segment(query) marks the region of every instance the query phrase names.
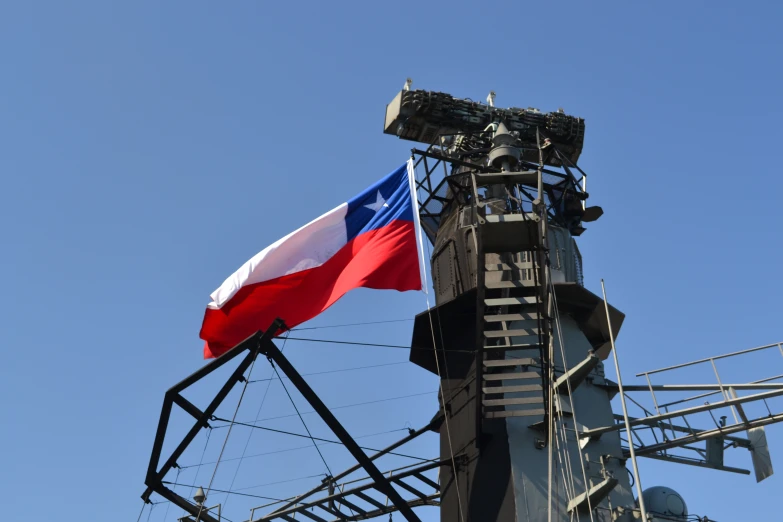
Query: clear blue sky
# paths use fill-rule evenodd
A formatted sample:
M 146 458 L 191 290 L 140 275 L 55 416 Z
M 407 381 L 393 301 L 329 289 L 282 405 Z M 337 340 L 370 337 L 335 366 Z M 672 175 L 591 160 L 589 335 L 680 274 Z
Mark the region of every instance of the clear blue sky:
M 164 390 L 202 364 L 198 329 L 209 293 L 233 270 L 262 247 L 357 193 L 406 159 L 411 145 L 380 133 L 384 108 L 410 75 L 415 86 L 480 100 L 495 89 L 499 106 L 534 106 L 546 111 L 562 108 L 587 120 L 587 136 L 581 164 L 590 174 L 591 201 L 607 213 L 580 238 L 588 287 L 598 292 L 600 278 L 606 278 L 611 301 L 628 315 L 618 346 L 628 383 L 638 371 L 783 339 L 780 318 L 780 196 L 783 186 L 776 161 L 782 138 L 780 6 L 772 2 L 524 3 L 226 2 L 70 2 L 5 2 L 0 9 L 0 135 L 2 282 L 0 329 L 4 355 L 0 370 L 0 487 L 4 517 L 13 521 L 55 516 L 60 520 L 136 520 L 144 476 Z M 339 417 L 356 436 L 422 424 L 435 412 L 435 381 L 417 367 L 400 366 L 311 378 L 330 407 L 430 391 L 427 395 L 342 410 Z M 752 478 L 643 461 L 644 485 L 665 484 L 682 492 L 693 511 L 723 522 L 774 518 L 783 481 L 779 474 L 756 486 Z M 320 325 L 409 318 L 426 307 L 421 294 L 356 291 L 312 323 Z M 292 342 L 285 348 L 302 372 L 406 361 L 405 350 L 321 346 Z M 324 467 L 311 449 L 244 461 L 234 488 L 322 473 Z M 328 338 L 407 344 L 411 322 L 316 332 Z M 272 385 L 260 417 L 288 415 L 292 409 L 278 382 Z M 255 434 L 246 453 L 298 446 L 302 442 Z M 261 495 L 285 495 L 304 490 L 317 478 L 247 491 Z M 253 384 L 239 417 L 254 420 L 265 383 Z M 783 427 L 769 428 L 774 463 L 783 470 Z M 232 520 L 244 520 L 256 499 L 231 499 Z M 323 452 L 335 472 L 350 461 L 332 448 Z M 182 512 L 159 505 L 149 520 L 174 520 Z M 248 432 L 238 430 L 226 455 L 239 456 Z M 297 418 L 271 420 L 269 426 L 301 431 Z M 224 466 L 215 485 L 229 485 L 236 466 Z M 398 432 L 361 440 L 379 446 L 393 441 Z M 181 464 L 198 463 L 200 439 Z M 435 453 L 434 438 L 418 449 L 420 456 Z M 783 372 L 779 367 L 762 370 L 755 378 Z M 253 377 L 268 377 L 269 367 L 261 364 Z M 329 436 L 310 416 L 316 435 Z M 204 483 L 212 468 L 205 467 L 198 481 Z M 205 459 L 220 449 L 213 442 Z M 750 466 L 744 454 L 737 465 Z

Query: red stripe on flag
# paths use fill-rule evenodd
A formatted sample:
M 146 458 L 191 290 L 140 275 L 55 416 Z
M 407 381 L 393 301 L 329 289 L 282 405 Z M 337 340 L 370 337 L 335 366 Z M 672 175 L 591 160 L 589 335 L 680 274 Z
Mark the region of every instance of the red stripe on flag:
M 321 266 L 259 283 L 242 287 L 222 308 L 206 310 L 199 338 L 205 339 L 204 358 L 218 357 L 257 331 L 267 328 L 275 318 L 281 318 L 290 329 L 314 317 L 325 310 L 351 289 L 362 287 L 375 289 L 418 290 L 422 287 L 413 221 L 395 221 L 387 226 L 364 233 L 350 241 Z

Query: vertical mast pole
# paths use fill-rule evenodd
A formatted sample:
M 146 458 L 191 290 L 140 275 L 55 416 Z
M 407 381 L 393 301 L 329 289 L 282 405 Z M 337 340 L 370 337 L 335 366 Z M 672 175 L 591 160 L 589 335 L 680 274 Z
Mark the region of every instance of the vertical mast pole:
M 539 321 L 545 333 L 546 347 L 546 362 L 542 361 L 542 371 L 547 373 L 547 386 L 544 390 L 547 401 L 547 460 L 548 464 L 547 495 L 547 521 L 552 522 L 553 509 L 552 509 L 554 453 L 553 441 L 554 435 L 554 384 L 553 363 L 554 358 L 553 333 L 551 327 L 551 319 L 554 313 L 550 291 L 550 273 L 547 261 L 548 249 L 548 215 L 544 196 L 543 179 L 544 164 L 540 138 L 539 129 L 536 127 L 536 139 L 539 156 L 539 163 L 537 171 L 537 187 L 538 211 L 540 218 L 540 231 L 541 235 L 538 254 L 540 275 L 539 280 L 545 301 L 545 317 Z
M 638 471 L 637 462 L 627 410 L 625 397 L 623 389 L 622 380 L 617 352 L 615 346 L 613 333 L 606 294 L 604 280 L 602 278 L 601 283 L 608 329 L 613 357 L 615 365 L 625 427 L 629 443 L 630 458 L 632 463 L 638 497 L 638 502 L 643 522 L 648 520 L 642 494 L 642 487 L 640 475 Z

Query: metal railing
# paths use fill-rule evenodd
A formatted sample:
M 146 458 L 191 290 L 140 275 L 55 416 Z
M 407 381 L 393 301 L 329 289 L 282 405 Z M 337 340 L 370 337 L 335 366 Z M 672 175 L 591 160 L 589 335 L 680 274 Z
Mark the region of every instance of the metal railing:
M 775 343 L 683 363 L 636 374 L 646 380 L 645 384 L 624 386 L 624 397 L 642 412 L 642 416 L 629 418 L 630 432 L 625 453 L 630 455 L 630 447 L 634 448 L 637 455 L 662 460 L 746 474 L 751 471 L 723 465 L 723 451 L 730 448 L 745 448 L 751 450 L 757 480 L 762 480 L 771 474 L 771 467 L 763 463 L 769 458 L 763 426 L 783 421 L 783 408 L 780 403 L 771 406 L 770 400 L 783 396 L 782 374 L 743 383 L 732 383 L 718 371 L 718 361 L 731 360 L 733 369 L 770 368 L 768 364 L 738 364 L 736 358 L 750 354 L 767 352 L 783 357 L 783 343 Z M 656 384 L 650 376 L 660 377 L 674 370 L 695 368 L 701 366 L 714 376 L 715 384 Z M 579 435 L 583 438 L 596 438 L 607 432 L 620 431 L 623 418 L 615 414 L 615 424 L 586 430 Z M 645 407 L 639 396 L 631 397 L 632 392 L 647 392 L 652 402 L 652 407 Z M 661 396 L 661 392 L 685 392 L 688 396 L 671 400 Z M 714 396 L 721 396 L 721 401 L 692 403 Z M 670 452 L 674 450 L 690 451 L 689 456 Z M 727 423 L 727 416 L 733 417 L 734 424 Z M 731 410 L 722 416 L 721 409 Z M 742 396 L 737 392 L 750 392 Z
M 737 385 L 724 384 L 717 367 L 716 361 L 769 350 L 776 349 L 783 357 L 783 343 L 780 342 L 696 360 L 636 374 L 636 377 L 645 377 L 657 414 L 661 413 L 661 409 L 668 411 L 668 407 L 720 394 L 723 395 L 724 400 L 730 400 L 732 391 L 737 389 Z M 717 381 L 718 390 L 660 404 L 658 402 L 650 376 L 656 374 L 660 374 L 674 370 L 706 364 L 710 365 Z M 752 385 L 767 383 L 783 378 L 783 374 L 748 382 Z M 736 406 L 730 406 L 736 422 L 739 422 Z M 768 411 L 772 414 L 766 399 L 761 399 Z

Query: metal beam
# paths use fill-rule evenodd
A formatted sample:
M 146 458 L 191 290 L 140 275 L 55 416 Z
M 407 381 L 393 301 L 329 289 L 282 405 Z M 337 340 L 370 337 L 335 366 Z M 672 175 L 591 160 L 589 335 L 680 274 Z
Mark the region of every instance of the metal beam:
M 479 172 L 500 172 L 500 169 L 489 166 L 486 166 L 465 161 L 428 151 L 423 151 L 412 147 L 411 152 L 414 155 L 420 155 L 420 156 L 447 162 L 463 167 L 473 169 Z
M 199 421 L 202 417 L 204 413 L 181 395 L 177 393 L 173 397 L 173 402 L 179 406 L 193 417 Z M 209 427 L 209 425 L 206 421 L 203 426 L 205 428 Z
M 156 473 L 172 407 L 177 395 L 192 384 L 205 377 L 231 360 L 250 347 L 252 343 L 252 339 L 255 334 L 216 359 L 210 362 L 171 388 L 166 392 L 156 433 L 146 477 L 146 482 L 152 480 Z M 149 487 L 142 497 L 147 502 L 150 491 Z
M 596 506 L 601 503 L 616 486 L 619 481 L 613 477 L 608 477 L 601 482 L 593 486 L 587 491 L 581 494 L 570 501 L 567 508 L 569 512 L 576 510 L 583 512 L 588 512 L 591 506 Z
M 344 491 L 335 493 L 328 496 L 294 506 L 289 508 L 284 511 L 277 511 L 270 513 L 250 522 L 263 522 L 285 517 L 296 513 L 301 510 L 308 509 L 333 501 L 347 506 L 362 514 L 368 512 L 351 503 L 346 498 L 359 492 L 363 492 L 370 489 L 380 490 L 375 483 L 369 482 Z M 442 460 L 423 465 L 398 474 L 394 478 L 398 480 L 419 474 L 443 466 L 451 466 L 452 462 L 451 458 L 447 458 Z M 408 505 L 421 505 L 416 503 L 418 499 L 405 503 Z M 347 517 L 353 519 L 355 517 Z
M 723 392 L 720 390 L 707 393 L 701 394 L 686 398 L 662 404 L 659 404 L 659 408 L 665 408 L 665 407 L 692 401 L 698 399 L 722 393 Z M 763 379 L 752 381 L 747 384 L 755 384 L 766 383 L 771 381 L 783 379 L 783 373 L 778 375 L 774 376 Z
M 746 396 L 736 399 L 725 400 L 717 403 L 703 405 L 643 418 L 638 418 L 629 422 L 629 426 L 646 425 L 652 425 L 658 423 L 658 421 L 711 410 L 718 408 L 732 406 L 738 404 L 771 398 L 778 396 L 783 395 L 783 389 Z M 582 438 L 597 437 L 605 433 L 622 429 L 623 425 L 614 425 L 591 429 L 586 430 L 578 435 Z
M 571 392 L 577 388 L 597 365 L 600 361 L 599 357 L 592 353 L 582 361 L 556 379 L 553 385 L 557 392 L 563 394 Z
M 691 434 L 706 431 L 706 430 L 691 428 L 664 422 L 660 422 L 656 425 L 663 430 L 667 429 L 678 432 Z M 749 439 L 740 437 L 736 437 L 726 436 L 725 439 L 745 448 L 749 448 L 751 443 Z M 623 416 L 615 414 L 614 416 L 615 420 L 622 420 Z M 635 420 L 640 419 L 635 417 L 629 417 L 630 420 Z
M 748 424 L 749 420 L 743 408 L 739 403 L 735 407 L 740 417 L 744 423 Z M 729 395 L 735 399 L 739 398 L 736 391 L 733 387 L 729 387 L 728 389 Z
M 396 506 L 390 505 L 383 508 L 370 511 L 366 511 L 360 514 L 351 516 L 351 517 L 344 519 L 352 521 L 366 520 L 397 511 Z M 440 493 L 436 493 L 428 496 L 424 499 L 418 499 L 412 500 L 408 503 L 410 507 L 429 506 L 438 506 L 439 504 Z M 336 519 L 332 522 L 339 522 L 341 519 Z
M 439 411 L 427 425 L 414 432 L 370 456 L 369 459 L 373 461 L 427 432 L 432 430 L 443 421 L 443 413 Z M 292 499 L 284 505 L 273 512 L 281 512 L 299 503 L 304 499 L 320 491 L 322 491 L 328 487 L 328 481 Z M 331 482 L 333 483 L 347 476 L 362 467 L 360 463 L 331 478 Z
M 201 522 L 220 522 L 208 513 L 208 511 L 202 507 L 191 503 L 171 490 L 162 485 L 161 485 L 155 489 L 155 492 L 198 519 Z
M 667 449 L 718 436 L 727 435 L 747 430 L 751 428 L 763 426 L 783 421 L 783 414 L 778 414 L 752 421 L 747 424 L 742 423 L 701 432 L 688 436 L 682 437 L 665 442 L 649 446 L 642 447 L 636 450 L 637 455 L 645 455 Z
M 262 345 L 267 343 L 274 345 L 270 339 L 279 329 L 277 321 L 270 326 L 266 333 L 258 332 L 233 348 L 223 356 L 210 363 L 167 391 L 164 398 L 164 403 L 145 482 L 147 488 L 142 495 L 143 500 L 148 501 L 151 493 L 162 488 L 162 480 L 165 476 L 174 466 L 177 460 L 194 439 L 233 388 L 256 357 Z M 194 424 L 160 469 L 157 468 L 172 406 L 179 392 L 210 373 L 246 350 L 249 350 L 248 354 L 239 364 L 207 407 L 196 420 Z M 170 495 L 178 495 L 172 491 Z
M 771 344 L 762 346 L 738 351 L 711 357 L 701 359 L 693 361 L 687 363 L 683 363 L 642 373 L 636 374 L 637 378 L 643 375 L 651 375 L 657 373 L 685 367 L 721 359 L 754 352 L 776 347 L 782 350 L 781 346 L 783 343 L 773 343 Z
M 273 342 L 258 343 L 261 351 L 279 367 L 332 431 L 335 435 L 375 482 L 375 488 L 387 496 L 408 522 L 421 522 L 408 504 L 373 463 L 331 412 L 324 404 L 299 373 L 284 356 Z
M 716 384 L 690 384 L 682 385 L 678 384 L 676 385 L 652 385 L 651 387 L 647 385 L 624 385 L 624 391 L 629 392 L 650 392 L 651 388 L 654 391 L 721 391 L 720 385 Z M 730 386 L 739 390 L 776 390 L 783 389 L 783 383 L 745 383 L 741 384 L 723 384 L 724 389 Z M 614 383 L 604 385 L 601 387 L 617 390 L 617 385 Z
M 637 448 L 637 456 L 676 463 L 717 470 L 730 472 L 740 474 L 749 475 L 750 471 L 745 469 L 723 466 L 719 466 L 711 465 L 703 460 L 690 459 L 678 456 L 665 454 L 639 454 Z

